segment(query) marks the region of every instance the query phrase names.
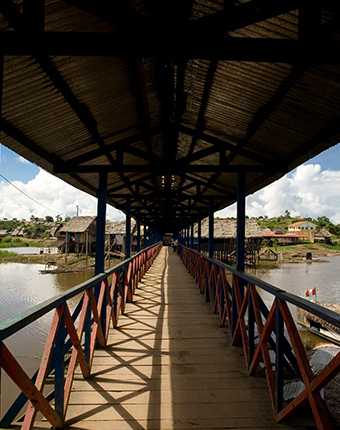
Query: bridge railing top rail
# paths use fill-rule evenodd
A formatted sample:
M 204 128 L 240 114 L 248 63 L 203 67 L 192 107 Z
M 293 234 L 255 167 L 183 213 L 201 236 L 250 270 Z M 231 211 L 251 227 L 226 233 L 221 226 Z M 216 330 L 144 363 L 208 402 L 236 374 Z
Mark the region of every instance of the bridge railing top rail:
M 211 258 L 202 254 L 197 251 L 183 245 L 180 246 L 194 253 L 208 261 L 234 274 L 248 282 L 253 284 L 271 294 L 309 312 L 314 315 L 335 326 L 340 329 L 340 314 L 326 308 L 316 303 L 311 302 L 307 300 L 280 288 L 274 286 L 251 275 L 237 269 L 227 264 Z
M 4 340 L 34 321 L 38 319 L 68 300 L 75 296 L 100 283 L 114 273 L 123 269 L 131 263 L 135 258 L 153 248 L 156 245 L 152 245 L 135 254 L 131 257 L 112 267 L 104 272 L 99 274 L 84 282 L 64 292 L 52 297 L 37 305 L 24 311 L 16 316 L 8 319 L 0 324 L 0 341 Z

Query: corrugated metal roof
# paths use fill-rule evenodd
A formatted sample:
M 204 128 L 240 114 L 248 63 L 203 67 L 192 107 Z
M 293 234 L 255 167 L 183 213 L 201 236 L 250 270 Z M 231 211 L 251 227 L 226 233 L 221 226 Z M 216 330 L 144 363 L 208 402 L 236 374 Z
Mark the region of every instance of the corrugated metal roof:
M 336 54 L 328 56 L 339 37 L 339 8 L 334 1 L 322 2 L 319 29 L 313 23 L 313 8 L 309 7 L 305 22 L 299 25 L 299 1 L 237 1 L 235 5 L 222 1 L 129 1 L 118 5 L 107 0 L 92 2 L 46 0 L 42 15 L 38 9 L 25 13 L 22 0 L 0 2 L 0 34 L 4 60 L 1 135 L 2 143 L 26 158 L 78 188 L 97 196 L 99 172 L 108 171 L 108 203 L 125 211 L 126 196 L 130 195 L 134 215 L 139 210 L 165 231 L 182 227 L 188 217 L 200 211 L 206 216 L 210 197 L 218 210 L 236 201 L 238 171 L 246 171 L 246 193 L 250 194 L 279 178 L 287 172 L 338 142 L 340 138 L 340 71 Z M 44 33 L 40 18 L 44 14 Z

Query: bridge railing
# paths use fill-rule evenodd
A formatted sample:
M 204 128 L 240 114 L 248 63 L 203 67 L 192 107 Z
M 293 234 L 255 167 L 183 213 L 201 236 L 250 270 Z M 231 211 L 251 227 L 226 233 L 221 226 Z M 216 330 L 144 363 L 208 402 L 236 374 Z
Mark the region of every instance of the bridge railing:
M 79 364 L 83 377 L 87 379 L 90 375 L 95 346 L 104 347 L 107 342 L 110 325 L 117 326 L 120 315 L 124 313 L 126 303 L 132 299 L 138 283 L 151 266 L 163 244 L 160 243 L 145 249 L 128 259 L 83 283 L 36 306 L 0 324 L 1 360 L 1 367 L 20 389 L 21 393 L 14 403 L 4 415 L 0 423 L 0 427 L 4 428 L 9 427 L 28 399 L 28 407 L 22 423 L 22 429 L 32 429 L 37 412 L 41 412 L 54 428 L 61 428 L 64 422 L 76 366 Z M 39 368 L 32 380 L 27 374 L 6 346 L 5 341 L 11 336 L 53 310 L 54 314 Z M 54 391 L 49 395 L 45 396 L 43 391 L 48 375 L 54 376 Z M 82 293 L 81 298 L 72 315 L 67 301 Z M 54 409 L 49 403 L 54 397 Z
M 310 405 L 318 429 L 331 429 L 330 417 L 320 391 L 340 372 L 340 353 L 336 354 L 326 366 L 318 373 L 314 374 L 296 325 L 290 310 L 292 306 L 301 308 L 340 329 L 340 315 L 314 303 L 278 288 L 223 263 L 209 258 L 184 246 L 180 246 L 179 251 L 183 262 L 198 284 L 200 292 L 205 295 L 206 299 L 210 303 L 212 312 L 219 314 L 221 325 L 228 325 L 233 345 L 243 346 L 246 367 L 250 375 L 254 375 L 258 370 L 261 363 L 264 367 L 274 415 L 279 422 L 291 415 L 307 403 Z M 294 399 L 284 400 L 284 383 L 289 374 L 302 381 L 301 389 Z M 269 310 L 261 297 L 261 290 L 272 296 L 272 304 Z

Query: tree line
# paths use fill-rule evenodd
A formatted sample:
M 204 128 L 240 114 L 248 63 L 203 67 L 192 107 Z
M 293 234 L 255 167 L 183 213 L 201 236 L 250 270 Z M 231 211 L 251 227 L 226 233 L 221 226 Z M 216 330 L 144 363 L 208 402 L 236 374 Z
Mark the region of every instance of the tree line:
M 333 235 L 340 238 L 340 224 L 334 224 L 329 218 L 325 216 L 321 216 L 314 219 L 310 217 L 300 218 L 295 218 L 291 216 L 290 211 L 286 210 L 284 215 L 280 215 L 280 216 L 268 219 L 268 216 L 261 216 L 257 219 L 260 225 L 264 225 L 270 228 L 280 227 L 283 228 L 288 229 L 288 225 L 292 224 L 299 221 L 308 221 L 312 222 L 317 225 L 317 230 L 325 229 L 329 231 Z

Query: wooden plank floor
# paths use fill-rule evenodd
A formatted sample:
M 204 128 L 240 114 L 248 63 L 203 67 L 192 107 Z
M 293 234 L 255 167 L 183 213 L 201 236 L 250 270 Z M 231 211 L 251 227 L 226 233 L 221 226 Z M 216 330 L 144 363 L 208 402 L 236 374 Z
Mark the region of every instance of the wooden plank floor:
M 273 417 L 265 378 L 259 376 L 251 377 L 247 376 L 242 348 L 231 347 L 227 329 L 219 326 L 218 316 L 211 314 L 210 307 L 199 293 L 197 285 L 188 273 L 177 255 L 169 248 L 164 247 L 152 267 L 140 283 L 133 302 L 127 305 L 126 313 L 119 321 L 119 328 L 111 331 L 107 349 L 96 350 L 91 378 L 84 381 L 78 373 L 74 383 L 67 415 L 66 427 L 74 429 L 137 429 L 278 429 L 285 430 L 289 428 L 305 429 L 296 423 L 277 425 Z

